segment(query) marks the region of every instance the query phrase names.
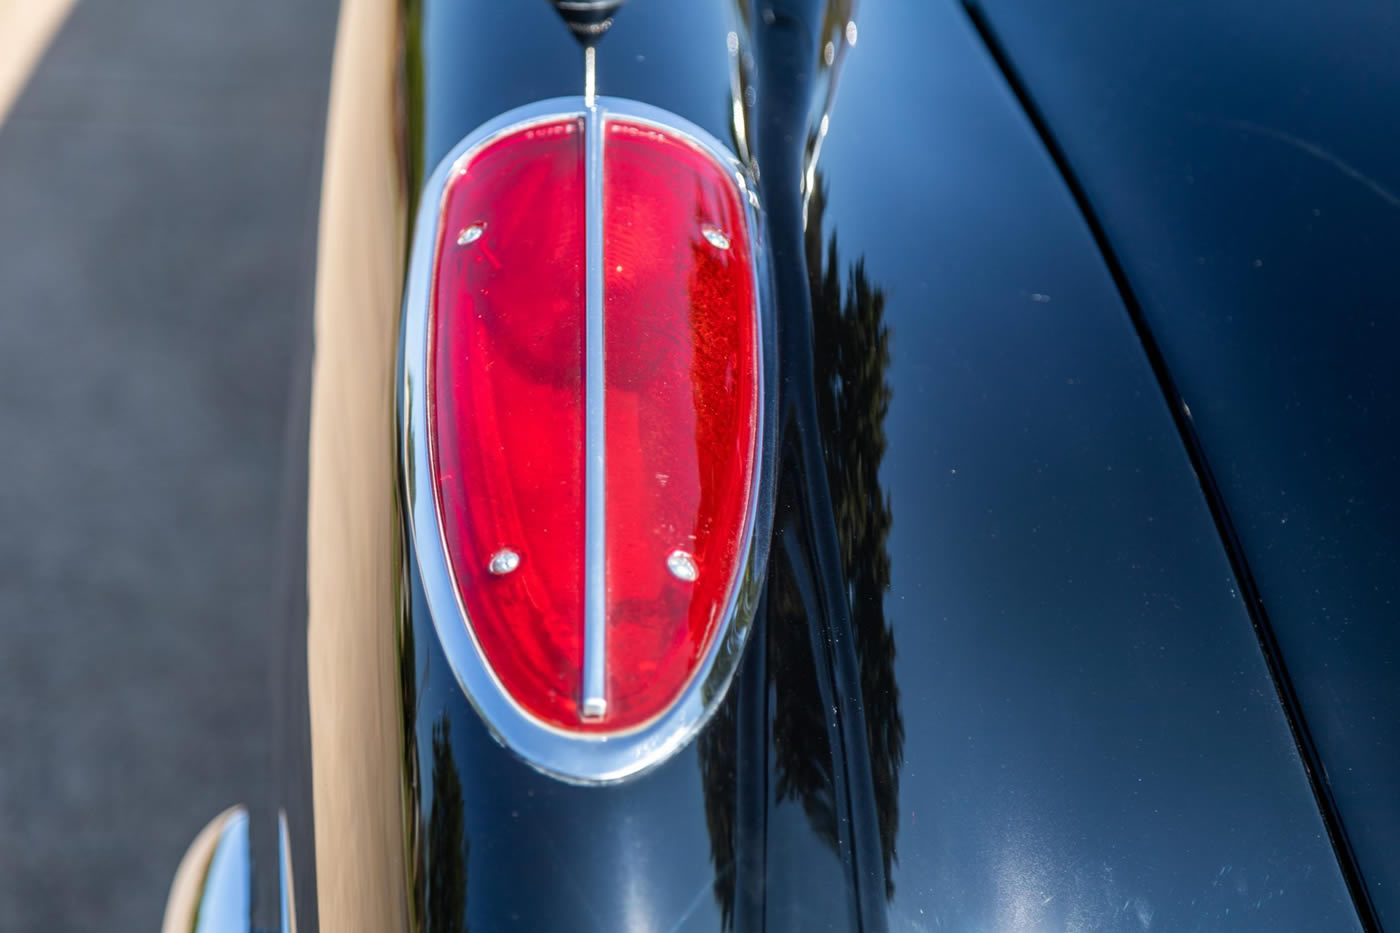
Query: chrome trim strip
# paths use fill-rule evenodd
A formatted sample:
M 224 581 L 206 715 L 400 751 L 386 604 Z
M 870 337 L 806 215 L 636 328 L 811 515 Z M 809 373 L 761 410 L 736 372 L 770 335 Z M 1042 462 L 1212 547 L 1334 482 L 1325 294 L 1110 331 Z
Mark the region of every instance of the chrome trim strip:
M 596 46 L 588 46 L 584 51 L 585 73 L 585 86 L 584 99 L 585 105 L 590 111 L 594 109 L 596 104 Z
M 606 459 L 603 238 L 603 182 L 604 120 L 595 99 L 585 113 L 586 168 L 586 317 L 585 482 L 584 629 L 581 714 L 586 719 L 600 719 L 606 712 L 607 619 L 606 614 Z
M 296 933 L 296 915 L 290 838 L 285 810 L 279 809 L 278 816 L 278 863 L 280 896 L 279 907 L 280 933 Z
M 573 784 L 598 784 L 622 780 L 660 764 L 691 740 L 716 710 L 734 675 L 754 619 L 767 561 L 772 520 L 776 422 L 776 359 L 769 262 L 752 173 L 723 144 L 698 127 L 670 113 L 632 101 L 598 97 L 594 105 L 611 117 L 651 124 L 716 159 L 735 178 L 747 211 L 748 236 L 752 247 L 757 320 L 759 412 L 749 514 L 741 545 L 743 554 L 714 640 L 689 683 L 670 707 L 654 719 L 629 731 L 602 734 L 565 731 L 535 718 L 508 694 L 490 667 L 469 624 L 447 557 L 433 482 L 427 396 L 432 300 L 439 221 L 447 182 L 482 148 L 504 135 L 543 123 L 570 118 L 585 119 L 588 107 L 580 96 L 542 101 L 498 116 L 467 136 L 440 163 L 427 181 L 418 208 L 405 288 L 398 412 L 401 435 L 400 466 L 409 538 L 435 630 L 457 681 L 495 738 L 537 770 Z

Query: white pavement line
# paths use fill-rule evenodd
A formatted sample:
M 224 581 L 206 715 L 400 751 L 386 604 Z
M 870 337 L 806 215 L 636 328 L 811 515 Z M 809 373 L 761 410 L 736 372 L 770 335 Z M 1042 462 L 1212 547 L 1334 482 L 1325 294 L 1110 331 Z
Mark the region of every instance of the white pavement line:
M 27 82 L 30 74 L 70 10 L 75 0 L 0 0 L 0 125 L 2 127 L 12 105 Z

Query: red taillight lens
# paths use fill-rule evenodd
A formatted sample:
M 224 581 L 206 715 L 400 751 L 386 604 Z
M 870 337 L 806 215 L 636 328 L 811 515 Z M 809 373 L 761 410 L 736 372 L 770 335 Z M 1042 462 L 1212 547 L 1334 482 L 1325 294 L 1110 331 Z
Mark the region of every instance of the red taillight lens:
M 507 691 L 539 718 L 562 725 L 574 717 L 582 641 L 583 492 L 584 242 L 584 186 L 581 123 L 575 120 L 548 125 L 492 143 L 448 183 L 443 210 L 432 317 L 430 420 L 443 534 L 461 602 L 483 652 Z
M 608 540 L 609 710 L 623 726 L 645 719 L 678 693 L 706 648 L 736 573 L 751 482 L 757 411 L 757 377 L 753 277 L 745 214 L 732 181 L 703 153 L 642 124 L 610 122 L 605 163 L 605 217 Z
M 514 704 L 538 721 L 563 730 L 593 734 L 628 731 L 658 717 L 681 695 L 712 648 L 741 576 L 753 509 L 760 389 L 753 251 L 741 189 L 725 167 L 686 138 L 643 122 L 614 119 L 597 124 L 570 117 L 510 132 L 479 149 L 449 179 L 443 192 L 429 323 L 427 393 L 432 475 L 446 556 L 467 624 L 494 679 Z M 603 307 L 588 307 L 586 131 L 603 133 L 601 185 Z M 584 716 L 585 606 L 588 588 L 600 580 L 605 588 L 604 712 Z M 603 502 L 605 576 L 593 577 L 586 566 L 587 479 L 585 453 L 590 426 L 604 443 Z M 588 424 L 585 377 L 594 364 L 604 372 L 601 423 Z M 587 339 L 589 314 L 602 313 L 602 340 L 591 359 Z

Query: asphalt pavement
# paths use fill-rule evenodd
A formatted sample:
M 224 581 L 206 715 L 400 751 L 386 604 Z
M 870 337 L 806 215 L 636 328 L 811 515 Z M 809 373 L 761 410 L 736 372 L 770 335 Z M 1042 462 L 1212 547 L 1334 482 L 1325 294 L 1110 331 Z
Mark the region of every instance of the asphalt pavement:
M 156 930 L 175 864 L 203 823 L 234 801 L 269 812 L 271 676 L 280 585 L 305 569 L 287 558 L 286 476 L 305 467 L 304 451 L 286 443 L 309 327 L 325 108 L 337 4 L 327 0 L 80 0 L 0 131 L 0 931 Z

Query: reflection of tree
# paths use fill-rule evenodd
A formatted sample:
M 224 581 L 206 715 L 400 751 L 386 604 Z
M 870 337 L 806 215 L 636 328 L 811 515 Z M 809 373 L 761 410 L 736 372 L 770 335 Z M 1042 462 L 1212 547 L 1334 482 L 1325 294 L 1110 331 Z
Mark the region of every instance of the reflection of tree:
M 423 901 L 424 855 L 422 847 L 420 811 L 421 791 L 416 724 L 417 718 L 417 701 L 416 654 L 405 571 L 398 580 L 399 622 L 399 640 L 398 653 L 402 747 L 402 775 L 405 806 L 405 847 L 408 881 L 407 904 L 410 930 L 420 931 L 424 908 Z
M 818 659 L 814 657 L 810 625 L 821 609 L 804 599 L 802 580 L 810 575 L 810 567 L 794 567 L 786 548 L 775 548 L 768 575 L 768 676 L 773 687 L 772 706 L 774 802 L 793 801 L 801 804 L 815 835 L 835 850 L 839 846 L 839 834 L 833 749 L 828 726 L 829 714 L 817 675 Z M 785 456 L 783 464 L 785 476 L 797 475 L 795 464 Z M 789 534 L 802 534 L 795 522 L 784 531 Z M 801 494 L 790 492 L 794 500 Z
M 451 747 L 450 718 L 445 713 L 432 728 L 432 780 L 433 796 L 427 831 L 429 873 L 427 899 L 427 930 L 431 933 L 466 933 L 466 864 L 469 843 L 465 840 L 462 787 Z
M 734 817 L 737 788 L 736 760 L 737 700 L 738 691 L 736 682 L 699 738 L 699 759 L 707 825 L 711 847 L 711 859 L 715 872 L 713 892 L 721 911 L 722 929 L 729 930 L 733 925 L 736 880 L 734 869 L 736 847 Z
M 885 374 L 890 363 L 890 330 L 883 320 L 885 293 L 868 279 L 862 259 L 848 269 L 844 285 L 835 234 L 822 249 L 822 226 L 827 190 L 819 174 L 808 208 L 805 247 L 813 314 L 814 389 L 818 423 L 805 428 L 819 432 L 828 481 L 827 495 L 836 532 L 861 689 L 860 701 L 843 708 L 863 710 L 883 862 L 886 897 L 892 898 L 898 815 L 899 772 L 903 761 L 904 727 L 894 672 L 895 638 L 884 613 L 884 597 L 892 576 L 887 540 L 893 517 L 889 497 L 880 486 L 879 469 L 887 447 L 884 423 L 893 396 Z M 837 851 L 841 835 L 834 768 L 838 759 L 818 668 L 828 660 L 814 655 L 813 626 L 822 609 L 815 598 L 813 568 L 802 556 L 809 548 L 780 546 L 782 539 L 807 540 L 816 529 L 806 527 L 800 507 L 802 474 L 794 447 L 785 444 L 780 462 L 775 533 L 765 583 L 766 671 L 772 734 L 772 802 L 799 802 L 815 835 Z M 732 691 L 699 741 L 700 762 L 715 878 L 714 891 L 726 929 L 731 928 L 736 896 L 735 854 L 744 841 L 735 839 L 734 816 L 738 783 L 762 779 L 758 774 L 736 775 L 735 746 L 739 715 L 760 715 L 754 706 L 740 712 L 737 691 Z
M 890 332 L 883 319 L 885 293 L 867 279 L 863 257 L 849 270 L 843 295 L 835 232 L 829 240 L 825 265 L 821 255 L 821 233 L 827 190 L 819 173 L 808 207 L 806 250 L 813 309 L 814 361 L 818 415 L 857 657 L 884 862 L 887 897 L 893 897 L 892 865 L 896 857 L 895 839 L 898 827 L 899 770 L 903 759 L 904 728 L 894 673 L 895 643 L 884 613 L 884 595 L 890 586 L 891 566 L 887 540 L 892 521 L 891 502 L 879 483 L 879 469 L 888 445 L 883 425 L 893 395 L 885 376 L 890 363 Z

